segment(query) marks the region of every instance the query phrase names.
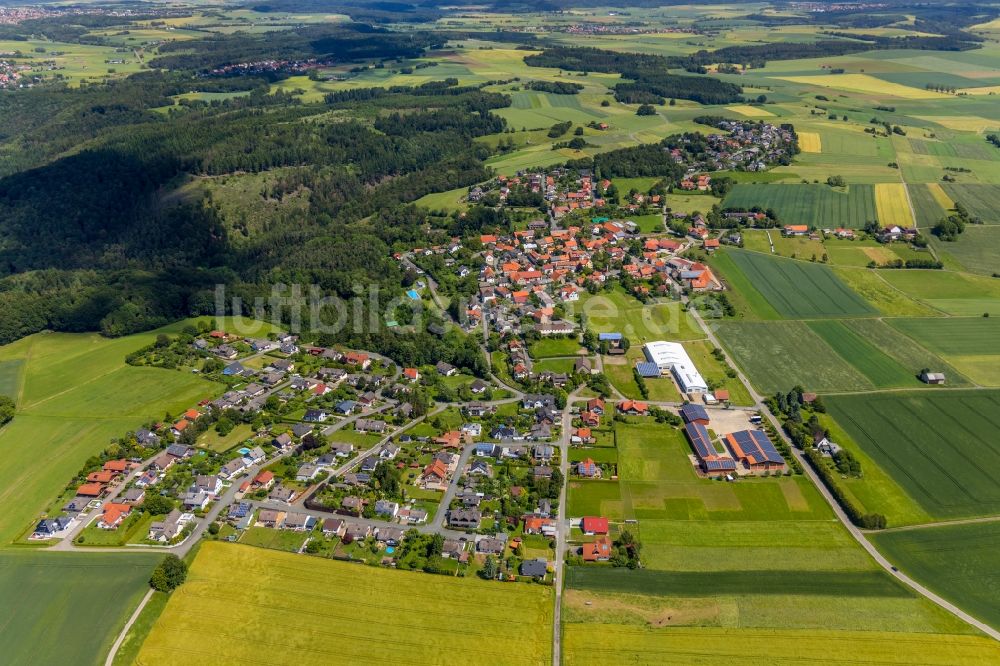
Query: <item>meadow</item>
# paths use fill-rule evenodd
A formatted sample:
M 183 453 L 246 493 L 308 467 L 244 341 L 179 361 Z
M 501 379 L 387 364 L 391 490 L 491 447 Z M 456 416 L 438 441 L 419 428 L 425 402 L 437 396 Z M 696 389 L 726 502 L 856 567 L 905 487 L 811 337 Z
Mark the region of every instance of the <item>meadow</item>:
M 993 514 L 1000 511 L 1000 449 L 993 436 L 1000 424 L 1000 391 L 973 391 L 950 390 L 826 396 L 825 400 L 830 413 L 859 446 L 863 449 L 931 516 L 941 519 L 963 518 Z
M 928 350 L 889 325 L 884 319 L 853 319 L 843 320 L 842 324 L 867 343 L 877 348 L 887 355 L 893 358 L 906 369 L 912 369 L 914 373 L 923 368 L 937 368 L 946 373 L 948 386 L 969 386 L 970 382 L 953 367 L 936 354 Z
M 585 294 L 579 301 L 565 304 L 569 313 L 580 315 L 586 319 L 587 327 L 597 333 L 620 332 L 636 346 L 651 340 L 668 340 L 681 341 L 701 339 L 706 337 L 694 317 L 683 310 L 682 304 L 678 301 L 655 302 L 644 304 L 617 288 L 610 291 L 603 291 L 595 295 Z
M 207 664 L 255 661 L 264 653 L 271 664 L 369 663 L 375 643 L 380 660 L 407 663 L 466 663 L 471 659 L 503 664 L 547 663 L 551 661 L 552 597 L 549 589 L 530 585 L 502 585 L 471 578 L 436 577 L 305 557 L 235 544 L 205 543 L 192 564 L 186 584 L 175 592 L 140 650 L 137 663 L 178 664 Z M 507 632 L 520 638 L 515 645 L 506 640 Z M 222 625 L 204 619 L 218 617 Z
M 0 597 L 4 602 L 0 606 L 0 653 L 7 664 L 101 664 L 114 639 L 148 587 L 147 580 L 161 555 L 146 553 L 53 553 L 8 550 L 0 552 Z
M 950 271 L 904 270 L 900 271 L 882 271 L 880 275 L 884 281 L 899 291 L 928 305 L 948 314 L 960 316 L 977 316 L 991 311 L 1000 313 L 1000 282 L 987 277 Z
M 125 365 L 126 354 L 154 341 L 157 331 L 111 340 L 95 334 L 37 334 L 0 348 L 0 361 L 21 360 L 17 394 L 18 409 L 14 420 L 0 431 L 0 450 L 5 454 L 0 470 L 0 505 L 6 506 L 0 517 L 0 544 L 15 539 L 36 520 L 88 457 L 104 449 L 113 437 L 119 437 L 150 420 L 162 419 L 165 412 L 177 413 L 218 392 L 218 386 L 188 373 Z
M 834 317 L 873 314 L 875 309 L 843 283 L 829 267 L 825 265 L 773 257 L 757 253 L 735 250 L 727 251 L 740 271 L 744 273 L 748 280 L 779 313 L 788 318 Z
M 949 525 L 886 532 L 873 535 L 873 541 L 890 560 L 902 570 L 938 593 L 956 603 L 975 617 L 994 626 L 1000 625 L 1000 606 L 995 602 L 1000 596 L 1000 567 L 997 562 L 1000 551 L 1000 521 L 979 524 Z
M 768 394 L 777 391 L 786 391 L 797 384 L 815 392 L 871 390 L 874 386 L 861 372 L 836 353 L 828 343 L 803 322 L 725 322 L 717 323 L 717 334 L 738 365 L 745 371 L 750 381 L 763 393 Z
M 821 228 L 834 228 L 838 227 L 861 228 L 868 221 L 877 219 L 879 214 L 876 204 L 875 190 L 872 185 L 852 184 L 846 190 L 836 189 L 820 184 L 737 184 L 723 201 L 726 208 L 749 208 L 756 206 L 774 210 L 782 224 L 804 224 Z

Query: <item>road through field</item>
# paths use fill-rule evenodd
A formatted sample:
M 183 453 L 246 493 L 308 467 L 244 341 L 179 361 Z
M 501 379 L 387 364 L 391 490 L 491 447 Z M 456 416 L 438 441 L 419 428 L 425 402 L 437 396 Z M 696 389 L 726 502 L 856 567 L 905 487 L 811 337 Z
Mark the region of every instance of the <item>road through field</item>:
M 939 596 L 921 584 L 900 571 L 886 559 L 868 539 L 862 531 L 851 522 L 829 490 L 802 455 L 787 438 L 778 421 L 764 405 L 762 398 L 747 380 L 738 364 L 732 363 L 740 381 L 746 385 L 755 403 L 785 441 L 810 480 L 830 506 L 840 521 L 854 538 L 884 570 L 914 591 L 925 598 L 996 640 L 1000 641 L 1000 632 L 969 614 L 955 605 Z M 710 340 L 717 348 L 724 349 L 717 338 L 714 331 L 707 326 L 696 309 L 690 309 L 691 313 L 705 331 Z

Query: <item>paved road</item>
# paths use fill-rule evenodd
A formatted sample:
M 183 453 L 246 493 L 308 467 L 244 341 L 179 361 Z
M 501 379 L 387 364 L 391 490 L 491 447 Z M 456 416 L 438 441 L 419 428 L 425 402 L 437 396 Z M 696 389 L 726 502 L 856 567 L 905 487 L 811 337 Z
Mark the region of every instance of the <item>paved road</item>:
M 465 446 L 460 456 L 457 467 L 447 488 L 439 504 L 438 509 L 430 526 L 433 531 L 443 530 L 447 511 L 458 490 L 465 466 L 468 463 L 476 444 L 470 444 Z
M 572 420 L 572 406 L 579 398 L 579 388 L 567 397 L 567 403 L 562 415 L 561 436 L 558 444 L 560 451 L 560 469 L 563 479 L 559 497 L 559 514 L 557 522 L 556 543 L 556 551 L 554 565 L 554 586 L 555 592 L 552 654 L 553 658 L 553 666 L 561 666 L 561 605 L 564 580 L 565 557 L 569 527 L 569 519 L 567 503 L 567 488 L 569 480 L 569 457 Z

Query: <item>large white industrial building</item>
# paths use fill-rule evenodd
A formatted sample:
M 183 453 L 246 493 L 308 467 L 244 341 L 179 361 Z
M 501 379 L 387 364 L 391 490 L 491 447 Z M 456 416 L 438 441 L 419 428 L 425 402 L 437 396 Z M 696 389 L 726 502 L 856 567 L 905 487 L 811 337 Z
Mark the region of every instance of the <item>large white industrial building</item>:
M 643 350 L 648 361 L 657 365 L 663 373 L 670 371 L 678 383 L 683 393 L 708 393 L 708 386 L 683 347 L 680 343 L 664 341 L 656 341 L 645 344 Z

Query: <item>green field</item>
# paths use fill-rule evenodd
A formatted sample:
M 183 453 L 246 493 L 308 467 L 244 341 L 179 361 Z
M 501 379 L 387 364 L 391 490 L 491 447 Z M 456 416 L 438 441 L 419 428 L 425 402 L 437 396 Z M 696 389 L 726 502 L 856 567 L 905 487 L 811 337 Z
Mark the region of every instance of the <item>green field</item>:
M 103 664 L 105 655 L 130 614 L 148 588 L 147 579 L 162 555 L 145 553 L 125 554 L 18 552 L 0 551 L 0 651 L 4 664 L 73 664 L 90 665 Z
M 565 338 L 544 338 L 537 341 L 531 345 L 530 352 L 533 358 L 549 358 L 556 357 L 575 356 L 582 349 L 576 337 L 567 337 Z
M 874 189 L 871 185 L 850 185 L 845 192 L 825 185 L 807 184 L 737 184 L 724 200 L 724 207 L 749 209 L 754 206 L 774 210 L 782 224 L 805 224 L 819 228 L 833 228 L 840 227 L 861 228 L 868 221 L 877 219 Z
M 960 203 L 966 207 L 972 215 L 980 217 L 984 224 L 991 225 L 1000 224 L 1000 216 L 997 212 L 1000 207 L 1000 185 L 946 183 L 941 186 L 953 201 Z
M 953 390 L 830 396 L 826 399 L 830 413 L 856 442 L 930 515 L 940 519 L 980 516 L 1000 512 L 1000 448 L 995 443 L 995 434 L 1000 424 L 1000 391 Z
M 586 319 L 587 327 L 597 333 L 619 332 L 629 339 L 634 346 L 652 340 L 691 340 L 705 338 L 704 333 L 692 315 L 684 312 L 680 302 L 670 301 L 643 304 L 620 289 L 616 289 L 592 295 L 587 294 L 577 302 L 568 304 L 573 311 Z
M 1000 225 L 968 225 L 955 242 L 943 242 L 932 236 L 932 245 L 943 261 L 957 263 L 965 270 L 982 275 L 991 276 L 1000 272 Z M 996 312 L 1000 311 L 994 305 L 992 309 Z
M 885 354 L 893 358 L 907 370 L 912 370 L 914 375 L 922 368 L 935 368 L 946 373 L 948 386 L 967 386 L 971 383 L 953 367 L 936 354 L 926 349 L 891 326 L 883 319 L 849 319 L 841 323 L 867 343 L 876 347 Z
M 174 593 L 139 653 L 138 663 L 179 664 L 255 662 L 264 653 L 271 664 L 369 663 L 376 643 L 379 660 L 396 663 L 413 663 L 486 661 L 499 664 L 551 663 L 552 597 L 547 587 L 490 583 L 473 578 L 436 577 L 305 557 L 236 544 L 205 543 L 192 565 L 186 584 Z M 520 638 L 515 645 L 504 640 L 508 632 Z M 229 630 L 205 619 L 219 618 Z
M 978 275 L 948 271 L 930 270 L 892 270 L 879 272 L 884 280 L 900 291 L 946 313 L 958 316 L 977 316 L 987 312 L 1000 314 L 1000 280 Z
M 175 414 L 218 392 L 216 386 L 188 373 L 124 365 L 125 355 L 153 341 L 156 332 L 110 340 L 94 334 L 37 334 L 0 348 L 0 361 L 23 361 L 18 394 L 18 411 L 13 421 L 0 431 L 0 451 L 4 452 L 0 469 L 0 504 L 6 508 L 0 515 L 0 543 L 13 541 L 33 523 L 90 456 L 104 449 L 112 439 L 141 426 L 146 420 L 161 419 L 167 410 Z
M 872 382 L 877 388 L 882 388 L 917 385 L 919 381 L 917 376 L 921 367 L 909 368 L 903 366 L 895 359 L 886 354 L 850 328 L 844 322 L 833 320 L 808 322 L 809 327 L 825 341 L 831 348 Z
M 1000 521 L 979 524 L 945 525 L 922 529 L 890 531 L 873 535 L 874 542 L 889 559 L 902 570 L 938 593 L 954 602 L 978 619 L 994 626 L 1000 625 L 1000 606 L 996 603 L 1000 595 Z
M 718 322 L 717 334 L 738 365 L 746 372 L 750 381 L 762 392 L 786 391 L 797 384 L 814 391 L 837 391 L 870 390 L 874 386 L 862 373 L 840 356 L 804 322 Z
M 875 313 L 875 309 L 843 283 L 829 267 L 820 264 L 779 258 L 757 253 L 734 250 L 727 252 L 749 281 L 780 314 L 788 318 L 805 318 L 862 315 Z

